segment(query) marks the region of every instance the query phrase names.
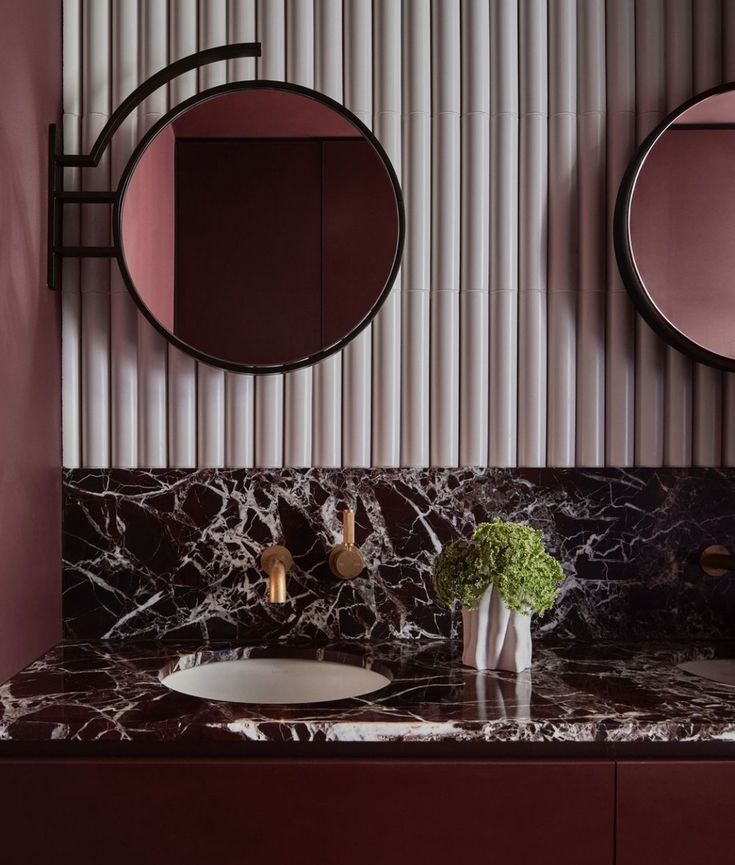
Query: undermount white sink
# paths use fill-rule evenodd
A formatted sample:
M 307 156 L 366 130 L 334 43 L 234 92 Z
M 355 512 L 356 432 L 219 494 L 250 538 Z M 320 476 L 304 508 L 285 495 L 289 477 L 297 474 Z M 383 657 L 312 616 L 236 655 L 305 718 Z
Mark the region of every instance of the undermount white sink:
M 735 659 L 713 659 L 709 660 L 694 661 L 682 663 L 677 666 L 684 671 L 703 678 L 723 684 L 731 685 L 735 685 Z
M 387 670 L 383 673 L 367 667 L 356 661 L 349 661 L 299 657 L 262 657 L 258 656 L 212 660 L 188 666 L 182 658 L 171 672 L 161 671 L 161 683 L 171 690 L 209 700 L 254 704 L 303 704 L 338 700 L 361 696 L 379 690 L 390 683 L 391 677 Z

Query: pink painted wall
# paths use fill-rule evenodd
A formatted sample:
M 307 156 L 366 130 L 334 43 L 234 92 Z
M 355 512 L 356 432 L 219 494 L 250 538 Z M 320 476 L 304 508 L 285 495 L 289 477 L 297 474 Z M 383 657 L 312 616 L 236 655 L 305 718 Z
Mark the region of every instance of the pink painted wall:
M 643 281 L 661 312 L 674 326 L 695 342 L 719 354 L 735 357 L 735 169 L 735 130 L 680 130 L 665 132 L 644 165 L 637 183 L 632 204 L 631 233 L 633 253 Z
M 175 194 L 175 141 L 173 129 L 169 126 L 157 136 L 139 161 L 128 188 L 122 214 L 122 238 L 127 265 L 138 292 L 157 320 L 172 332 L 174 321 Z
M 59 296 L 46 288 L 46 219 L 47 125 L 61 117 L 61 3 L 56 0 L 0 0 L 0 251 L 0 514 L 0 682 L 34 659 L 60 638 L 61 494 L 60 339 Z

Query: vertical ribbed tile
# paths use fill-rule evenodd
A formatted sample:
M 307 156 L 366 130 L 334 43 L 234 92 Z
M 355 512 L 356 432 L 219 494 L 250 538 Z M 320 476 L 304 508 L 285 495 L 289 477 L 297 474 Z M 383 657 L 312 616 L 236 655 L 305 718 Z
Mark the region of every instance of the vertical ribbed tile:
M 692 8 L 693 58 L 693 81 L 695 94 L 722 82 L 723 62 L 723 0 L 694 0 Z
M 197 463 L 197 365 L 194 359 L 170 344 L 168 350 L 168 377 L 167 381 L 168 401 L 168 463 L 170 467 L 193 468 Z M 176 14 L 169 17 L 169 57 L 172 62 L 197 51 L 198 27 L 197 0 L 176 0 Z M 196 70 L 173 79 L 169 86 L 169 104 L 173 106 L 196 94 L 198 86 Z
M 227 26 L 228 38 L 228 43 L 252 42 L 257 40 L 256 25 L 256 0 L 228 0 L 228 22 Z M 227 77 L 229 81 L 252 80 L 256 78 L 256 58 L 250 57 L 244 57 L 228 61 L 227 68 Z
M 692 464 L 698 466 L 720 466 L 722 461 L 722 410 L 723 376 L 719 370 L 697 363 L 693 363 L 693 433 Z M 695 94 L 722 82 L 722 0 L 698 0 L 693 6 L 693 81 Z
M 110 330 L 111 425 L 111 462 L 113 466 L 133 467 L 138 465 L 138 397 L 137 354 L 138 310 L 122 278 L 117 263 L 111 261 Z M 112 38 L 112 100 L 115 107 L 138 85 L 138 0 L 119 0 L 113 5 Z M 137 142 L 137 118 L 134 113 L 126 119 L 111 143 L 111 172 L 112 188 L 116 188 L 123 170 Z
M 547 394 L 547 243 L 548 221 L 548 23 L 547 0 L 522 0 L 519 7 L 519 112 L 519 200 L 518 413 L 518 464 L 522 466 L 544 466 L 546 461 Z
M 578 193 L 579 199 L 578 264 L 579 297 L 577 321 L 576 464 L 584 466 L 602 466 L 605 462 L 605 319 L 606 213 L 605 208 L 606 174 L 605 0 L 588 0 L 578 6 Z
M 576 464 L 644 465 L 735 464 L 735 378 L 692 363 L 659 341 L 635 314 L 618 274 L 611 243 L 612 211 L 618 185 L 637 141 L 689 93 L 735 77 L 735 3 L 731 0 L 525 0 L 491 3 L 480 0 L 313 0 L 177 0 L 175 6 L 162 0 L 64 0 L 64 136 L 67 153 L 88 148 L 111 111 L 135 83 L 164 63 L 211 44 L 259 39 L 265 44 L 257 75 L 311 85 L 345 102 L 376 130 L 401 177 L 407 208 L 407 242 L 401 275 L 370 333 L 317 369 L 257 380 L 199 366 L 194 361 L 165 343 L 135 311 L 117 273 L 106 261 L 64 261 L 62 290 L 64 465 L 253 465 L 288 465 Z M 118 134 L 102 171 L 65 171 L 66 188 L 109 188 L 108 172 L 118 175 L 134 142 L 167 107 L 166 93 L 155 94 Z M 247 57 L 178 78 L 167 88 L 171 105 L 216 82 L 254 77 L 257 61 Z M 65 243 L 109 242 L 100 208 L 65 208 Z
M 345 466 L 369 467 L 371 463 L 371 407 L 372 326 L 368 327 L 343 350 L 343 432 L 342 461 Z M 372 127 L 372 0 L 344 0 L 343 6 L 344 12 L 344 103 L 367 127 Z
M 173 62 L 198 51 L 198 9 L 197 0 L 176 0 L 176 14 L 169 17 L 169 60 Z M 169 83 L 169 104 L 173 106 L 194 95 L 198 90 L 198 70 L 193 70 L 183 75 L 178 76 Z
M 166 467 L 168 462 L 167 449 L 167 366 L 168 346 L 165 340 L 142 315 L 138 318 L 139 416 L 139 462 L 144 467 Z M 140 7 L 140 38 L 139 75 L 142 82 L 168 64 L 168 10 L 166 0 L 150 0 Z M 141 137 L 167 112 L 167 94 L 165 88 L 160 88 L 145 101 L 139 109 L 138 133 Z
M 735 466 L 735 373 L 724 373 L 723 381 L 722 436 L 723 436 L 722 461 L 723 466 Z M 735 0 L 722 0 L 722 21 L 723 43 L 722 49 L 723 81 L 735 81 Z
M 74 468 L 82 466 L 81 429 L 82 400 L 81 383 L 81 325 L 80 260 L 66 259 L 63 263 L 61 287 L 62 357 L 61 371 L 63 396 L 62 403 L 62 458 L 64 466 Z M 61 131 L 65 153 L 81 152 L 82 73 L 84 63 L 82 48 L 82 0 L 65 0 L 63 10 L 63 127 Z M 78 207 L 66 206 L 63 241 L 67 245 L 78 245 L 80 241 L 80 216 Z M 67 190 L 79 190 L 80 174 L 78 169 L 64 169 L 64 185 Z
M 340 467 L 342 460 L 342 353 L 330 357 L 316 365 L 313 371 L 313 465 L 320 467 Z M 340 0 L 315 0 L 315 88 L 339 101 L 343 99 L 343 28 L 342 5 Z
M 313 87 L 314 77 L 314 18 L 315 12 L 313 2 L 304 3 L 297 0 L 286 0 L 286 25 L 287 29 L 286 40 L 286 76 L 288 81 L 309 87 Z
M 489 464 L 493 466 L 514 466 L 517 458 L 518 331 L 518 204 L 519 182 L 518 166 L 519 122 L 518 118 L 519 100 L 518 16 L 516 0 L 501 0 L 491 6 L 490 36 L 491 40 L 490 149 L 490 279 L 489 436 Z
M 225 372 L 202 363 L 197 363 L 197 466 L 202 467 L 221 467 L 225 465 Z M 227 0 L 208 0 L 199 4 L 199 23 L 198 44 L 199 50 L 223 44 L 227 42 Z M 226 63 L 221 62 L 201 67 L 198 71 L 199 91 L 226 83 Z
M 395 467 L 400 464 L 400 416 L 401 381 L 400 377 L 401 323 L 401 296 L 402 276 L 399 272 L 392 291 L 372 325 L 373 344 L 372 397 L 372 465 Z M 373 94 L 374 130 L 401 180 L 401 7 L 392 0 L 375 0 L 373 7 Z
M 256 378 L 255 387 L 255 465 L 265 467 L 283 465 L 283 433 L 284 383 L 282 374 Z M 262 44 L 262 55 L 256 62 L 258 79 L 283 80 L 285 76 L 286 53 L 285 36 L 285 0 L 257 0 L 257 38 Z
M 227 0 L 205 0 L 199 3 L 199 17 L 198 46 L 199 50 L 226 44 L 228 31 L 228 15 Z M 198 85 L 200 91 L 226 83 L 227 79 L 227 67 L 225 62 L 217 62 L 198 67 Z
M 110 462 L 110 263 L 107 259 L 82 259 L 81 264 L 81 328 L 82 462 L 87 467 L 108 467 Z M 83 84 L 82 145 L 84 153 L 89 151 L 108 118 L 111 110 L 110 4 L 105 0 L 88 0 L 83 5 Z M 109 222 L 99 216 L 98 205 L 87 205 L 82 208 L 81 237 L 83 245 L 105 246 L 110 244 Z M 105 153 L 99 167 L 83 171 L 82 182 L 84 190 L 97 191 L 109 189 L 110 177 L 109 153 Z
M 576 390 L 576 312 L 578 277 L 577 266 L 577 78 L 577 39 L 576 4 L 571 0 L 560 0 L 549 5 L 549 222 L 548 245 L 548 404 L 547 463 L 554 466 L 572 466 L 575 458 Z
M 483 0 L 472 0 L 461 7 L 461 66 L 462 70 L 461 161 L 460 356 L 460 399 L 459 462 L 463 465 L 487 466 L 489 417 L 487 401 L 489 390 L 489 261 L 490 205 L 490 6 Z
M 430 408 L 430 463 L 437 466 L 453 466 L 458 464 L 459 418 L 459 287 L 460 263 L 460 9 L 458 0 L 432 0 L 432 142 L 431 265 Z
M 403 141 L 402 174 L 406 216 L 406 241 L 403 262 L 403 273 L 401 369 L 401 466 L 426 466 L 429 462 L 429 306 L 431 282 L 431 20 L 429 0 L 408 0 L 402 4 L 403 82 Z
M 635 459 L 638 466 L 661 466 L 663 461 L 664 379 L 664 345 L 641 317 L 636 317 Z M 636 57 L 637 139 L 639 143 L 663 118 L 665 111 L 664 65 L 664 6 L 662 0 L 637 0 L 635 9 Z
M 664 57 L 665 85 L 665 112 L 671 112 L 693 95 L 693 0 L 668 0 L 665 9 Z
M 665 353 L 664 430 L 664 464 L 668 466 L 691 466 L 692 450 L 692 364 L 690 359 L 668 344 L 664 349 Z M 665 9 L 665 34 L 664 38 L 665 70 L 665 92 L 666 112 L 672 111 L 692 95 L 692 0 L 668 0 Z
M 251 467 L 254 463 L 254 396 L 255 390 L 252 376 L 227 373 L 225 380 L 225 397 L 226 401 L 225 412 L 225 464 L 229 467 L 240 468 Z
M 605 381 L 605 463 L 610 466 L 630 466 L 635 462 L 635 316 L 632 304 L 620 276 L 613 246 L 613 215 L 620 182 L 635 149 L 635 35 L 634 0 L 610 0 L 606 6 L 607 138 L 606 171 L 607 175 L 607 301 Z
M 254 462 L 254 405 L 255 385 L 254 376 L 227 372 L 225 376 L 225 464 L 229 467 L 251 467 Z M 228 0 L 227 19 L 227 43 L 251 42 L 256 40 L 256 0 Z M 227 81 L 253 80 L 256 74 L 256 58 L 239 58 L 227 62 Z
M 255 465 L 261 467 L 278 467 L 283 465 L 284 419 L 284 378 L 281 374 L 255 377 Z M 262 56 L 256 61 L 257 78 L 269 80 L 284 80 L 286 73 L 286 24 L 284 0 L 258 0 L 256 13 L 257 37 L 262 45 Z
M 313 443 L 312 439 L 313 421 L 312 401 L 313 383 L 313 371 L 310 366 L 285 375 L 284 465 L 309 467 L 312 463 Z M 314 87 L 314 3 L 305 3 L 300 0 L 288 0 L 286 8 L 286 24 L 287 28 L 286 45 L 286 80 L 309 87 Z

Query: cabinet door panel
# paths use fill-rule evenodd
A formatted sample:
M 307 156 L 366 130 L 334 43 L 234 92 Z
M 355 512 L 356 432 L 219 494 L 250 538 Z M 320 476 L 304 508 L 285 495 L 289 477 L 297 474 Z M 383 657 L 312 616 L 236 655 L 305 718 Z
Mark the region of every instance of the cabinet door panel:
M 694 865 L 701 862 L 710 865 L 731 865 L 735 860 L 735 839 L 732 832 L 732 820 L 735 813 L 735 763 L 722 761 L 681 761 L 672 762 L 635 762 L 619 764 L 617 786 L 617 865 L 649 865 L 660 862 L 669 865 Z
M 603 762 L 563 762 L 328 760 L 206 760 L 178 761 L 146 760 L 0 760 L 0 837 L 6 861 L 73 863 L 184 865 L 202 862 L 319 865 L 367 865 L 414 862 L 424 865 L 505 861 L 568 865 L 613 865 L 614 766 Z

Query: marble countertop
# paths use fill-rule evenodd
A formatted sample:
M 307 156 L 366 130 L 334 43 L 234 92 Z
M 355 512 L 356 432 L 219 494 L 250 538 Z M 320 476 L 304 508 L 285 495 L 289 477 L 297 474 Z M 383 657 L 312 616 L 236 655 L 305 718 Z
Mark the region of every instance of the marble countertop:
M 678 662 L 698 658 L 735 657 L 735 644 L 588 643 L 555 641 L 535 644 L 532 670 L 520 675 L 470 670 L 461 666 L 461 644 L 451 641 L 410 641 L 375 644 L 355 643 L 331 644 L 326 650 L 356 653 L 388 666 L 395 675 L 391 685 L 367 697 L 303 706 L 255 706 L 210 702 L 170 691 L 160 684 L 159 671 L 191 652 L 222 652 L 240 657 L 252 649 L 185 643 L 127 643 L 75 642 L 60 644 L 0 687 L 0 753 L 12 753 L 12 746 L 45 744 L 45 754 L 66 744 L 107 746 L 185 744 L 192 753 L 210 744 L 229 747 L 260 743 L 457 743 L 489 748 L 500 743 L 560 743 L 591 744 L 716 743 L 735 755 L 735 688 L 704 681 L 675 669 Z

